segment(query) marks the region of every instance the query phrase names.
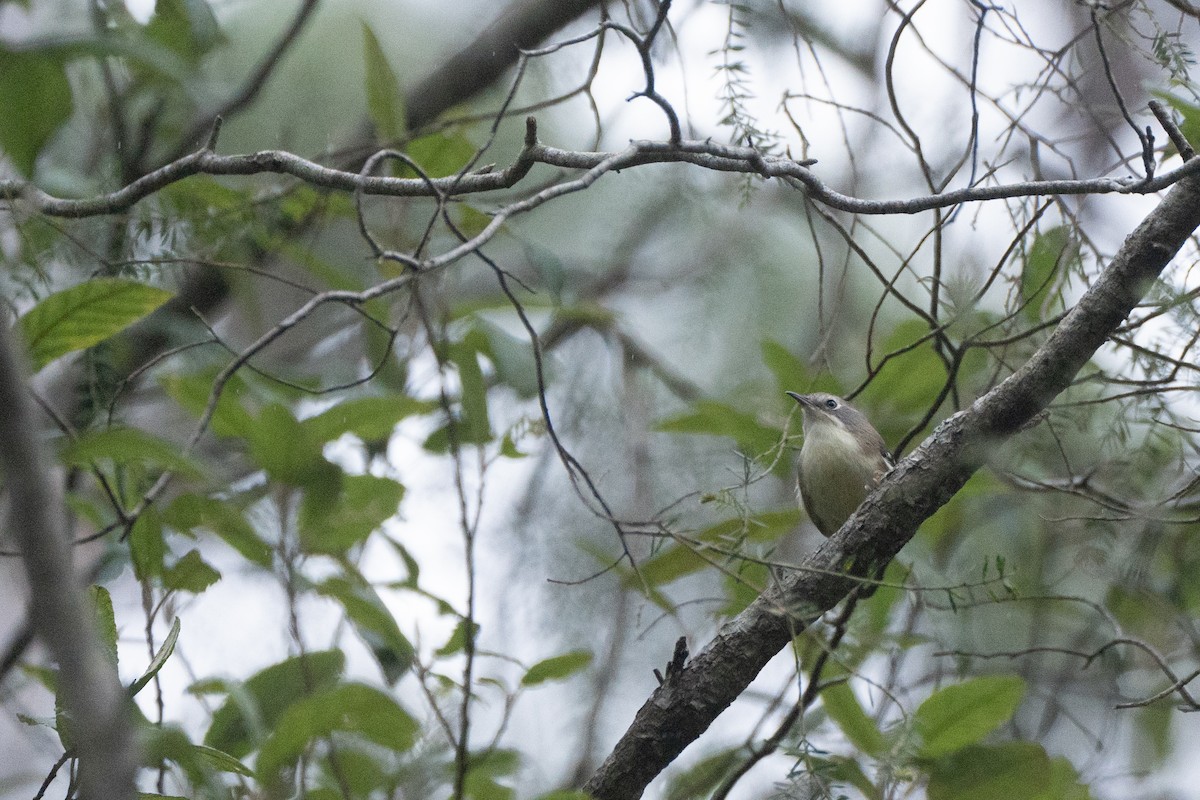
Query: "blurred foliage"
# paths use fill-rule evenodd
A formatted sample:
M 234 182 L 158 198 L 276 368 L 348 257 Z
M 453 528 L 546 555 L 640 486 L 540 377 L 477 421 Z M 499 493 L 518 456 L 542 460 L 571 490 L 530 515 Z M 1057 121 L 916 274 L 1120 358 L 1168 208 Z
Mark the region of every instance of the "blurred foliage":
M 1013 201 L 1007 235 L 958 206 L 924 229 L 851 227 L 767 180 L 635 168 L 545 205 L 536 220 L 513 218 L 476 256 L 420 276 L 366 244 L 422 255 L 447 251 L 487 227 L 493 207 L 556 185 L 565 174 L 539 165 L 523 187 L 467 200 L 359 198 L 287 178 L 187 176 L 122 213 L 73 220 L 12 210 L 1 220 L 4 298 L 29 355 L 79 538 L 100 543 L 106 558 L 91 594 L 104 643 L 137 706 L 144 784 L 185 797 L 519 797 L 566 785 L 592 767 L 650 688 L 649 671 L 682 632 L 696 649 L 814 545 L 791 484 L 801 421 L 786 390 L 851 395 L 900 455 L 1025 363 L 1105 262 L 1105 218 Z M 756 684 L 733 719 L 663 779 L 662 795 L 686 799 L 722 793 L 803 691 L 809 701 L 773 739 L 770 774 L 783 796 L 1082 799 L 1118 794 L 1103 783 L 1117 772 L 1159 770 L 1187 749 L 1171 684 L 1200 661 L 1195 422 L 1172 398 L 1195 389 L 1196 293 L 1190 249 L 1042 418 L 988 452 L 988 465 L 927 523 L 842 630 L 827 619 L 798 636 L 783 661 L 785 689 Z M 159 0 L 147 22 L 115 3 L 91 4 L 88 32 L 0 45 L 0 142 L 6 171 L 54 194 L 82 197 L 119 188 L 195 149 L 211 128 L 205 115 L 235 93 L 226 73 L 262 55 L 242 38 L 262 7 L 224 10 L 203 0 Z M 423 33 L 365 6 L 351 35 L 306 41 L 271 67 L 276 94 L 306 125 L 254 111 L 232 137 L 254 150 L 324 142 L 303 156 L 353 171 L 382 146 L 405 154 L 377 173 L 435 178 L 509 164 L 524 138 L 523 110 L 492 128 L 495 88 L 420 130 L 408 130 L 405 89 L 428 66 Z M 858 65 L 871 55 L 784 6 L 730 3 L 716 8 L 721 43 L 710 55 L 720 116 L 708 133 L 769 152 L 810 147 L 814 127 L 777 130 L 758 119 L 756 66 L 778 41 L 819 43 Z M 565 93 L 559 108 L 536 106 L 543 138 L 586 149 L 626 147 L 625 133 L 595 144 L 580 130 L 598 91 L 559 86 L 589 55 L 562 72 L 532 70 L 513 107 Z M 1157 31 L 1145 56 L 1168 72 L 1166 99 L 1193 145 L 1200 135 L 1186 42 Z M 71 721 L 56 701 L 56 670 L 31 663 L 17 676 L 43 714 L 3 708 L 32 729 L 52 727 L 64 754 L 72 747 Z M 320 127 L 342 111 L 309 100 L 307 83 L 323 98 L 355 79 L 361 119 L 339 121 L 375 137 L 345 142 Z M 864 194 L 920 194 L 933 166 L 882 185 L 846 166 L 845 182 Z M 387 295 L 325 303 L 297 321 L 288 316 L 323 292 L 357 292 L 400 277 L 409 280 Z M 277 586 L 284 609 L 265 621 L 254 591 Z M 1068 145 L 1024 132 L 1018 138 L 1049 159 Z M 2 14 L 51 15 L 50 3 L 0 4 Z M 982 162 L 991 169 L 1027 158 L 1002 149 Z M 207 602 L 231 610 L 217 625 L 201 623 Z M 942 153 L 950 185 L 968 156 Z M 892 155 L 871 152 L 871 173 L 890 173 Z M 196 676 L 184 653 L 217 653 Z M 250 638 L 254 668 L 229 644 Z M 544 800 L 583 800 L 569 785 Z

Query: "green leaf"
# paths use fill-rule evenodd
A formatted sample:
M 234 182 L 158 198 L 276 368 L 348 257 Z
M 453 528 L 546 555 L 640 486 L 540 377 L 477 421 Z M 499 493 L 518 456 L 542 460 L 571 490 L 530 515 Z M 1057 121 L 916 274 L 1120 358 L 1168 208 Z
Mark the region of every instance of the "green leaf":
M 213 11 L 204 0 L 156 0 L 154 15 L 145 27 L 147 37 L 174 53 L 190 64 L 195 64 L 223 40 Z
M 259 415 L 249 441 L 251 457 L 275 480 L 298 487 L 320 486 L 333 492 L 342 472 L 324 457 L 322 443 L 311 436 L 287 408 L 277 403 L 271 403 Z
M 133 697 L 152 680 L 169 658 L 173 651 L 179 635 L 181 626 L 180 619 L 176 617 L 166 638 L 143 674 L 129 686 L 128 692 Z
M 410 668 L 415 657 L 415 651 L 412 645 L 400 630 L 395 620 L 373 588 L 363 580 L 351 580 L 339 577 L 333 577 L 316 586 L 316 591 L 339 602 L 358 633 L 371 650 L 389 684 L 395 684 Z
M 899 353 L 888 360 L 864 393 L 865 401 L 859 407 L 890 409 L 913 415 L 924 412 L 932 398 L 939 392 L 946 378 L 945 366 L 934 350 L 927 323 L 911 319 L 898 324 L 876 352 L 880 354 Z M 880 423 L 888 421 L 875 414 L 874 419 L 886 439 L 888 432 Z M 902 418 L 898 423 L 902 426 L 906 423 Z
M 363 21 L 362 26 L 365 67 L 365 87 L 368 112 L 379 137 L 386 141 L 397 141 L 406 129 L 406 114 L 403 104 L 403 95 L 398 78 L 389 63 L 376 36 L 368 25 Z
M 90 590 L 95 616 L 96 625 L 105 651 L 114 667 L 118 664 L 117 639 L 117 630 L 114 611 L 111 596 L 106 588 L 98 585 L 91 585 Z
M 172 297 L 168 291 L 125 279 L 97 278 L 48 296 L 27 312 L 20 320 L 21 332 L 29 348 L 34 369 L 38 370 L 60 356 L 98 344 L 153 312 Z
M 331 442 L 346 433 L 350 433 L 367 442 L 388 439 L 399 422 L 410 416 L 429 413 L 438 409 L 437 402 L 419 400 L 403 395 L 373 396 L 344 401 L 314 416 L 304 420 L 301 424 L 313 440 L 320 442 Z
M 60 455 L 65 464 L 83 466 L 98 461 L 107 460 L 117 464 L 142 464 L 152 466 L 187 477 L 200 477 L 204 472 L 199 463 L 181 454 L 179 445 L 134 428 L 113 427 L 108 429 L 85 432 L 78 439 L 67 444 Z
M 484 443 L 491 439 L 491 429 L 488 413 L 487 388 L 478 359 L 479 346 L 486 346 L 486 340 L 481 335 L 462 342 L 454 343 L 449 346 L 448 358 L 456 365 L 461 386 L 461 396 L 462 418 L 458 431 L 459 441 L 463 443 Z
M 929 773 L 928 800 L 1011 800 L 1015 798 L 1041 798 L 1051 776 L 1050 761 L 1041 745 L 1027 742 L 1011 742 L 995 746 L 971 745 L 934 761 L 928 768 Z
M 1021 276 L 1021 298 L 1024 305 L 1022 312 L 1027 321 L 1033 324 L 1040 323 L 1051 308 L 1061 305 L 1063 281 L 1062 267 L 1073 254 L 1073 242 L 1067 226 L 1058 226 L 1038 234 L 1029 249 Z
M 231 695 L 214 713 L 203 744 L 239 758 L 248 755 L 266 733 L 276 727 L 285 710 L 294 702 L 312 692 L 323 691 L 334 685 L 344 669 L 344 656 L 339 650 L 315 652 L 291 658 L 261 670 L 242 684 L 224 687 Z
M 427 175 L 432 178 L 443 177 L 457 174 L 475 155 L 477 147 L 462 133 L 451 134 L 433 133 L 414 140 L 406 148 L 406 152 Z M 415 177 L 411 169 L 406 169 L 402 174 Z
M 0 149 L 23 176 L 32 177 L 37 157 L 49 139 L 71 117 L 73 100 L 71 87 L 66 75 L 62 58 L 42 51 L 15 52 L 0 45 L 0 127 Z
M 226 501 L 185 492 L 175 498 L 162 514 L 163 523 L 180 532 L 190 532 L 200 529 L 210 531 L 222 539 L 246 559 L 264 568 L 271 568 L 273 557 L 272 547 L 258 536 L 241 511 Z
M 283 713 L 270 735 L 262 744 L 256 762 L 256 771 L 264 785 L 278 784 L 281 770 L 296 761 L 314 740 L 326 737 L 336 731 L 356 734 L 375 744 L 397 752 L 405 752 L 413 746 L 419 728 L 415 720 L 386 693 L 364 684 L 349 683 L 319 692 L 296 701 Z
M 162 577 L 165 588 L 197 594 L 202 592 L 221 578 L 221 573 L 203 560 L 197 549 L 190 550 L 172 566 L 164 569 Z
M 257 430 L 255 420 L 242 404 L 242 399 L 249 396 L 250 389 L 239 376 L 235 375 L 225 383 L 210 422 L 210 428 L 216 436 L 233 437 L 249 440 Z M 190 375 L 171 374 L 161 377 L 159 381 L 165 392 L 188 412 L 199 418 L 205 409 L 218 371 L 213 369 L 204 372 Z
M 162 575 L 166 548 L 160 517 L 155 507 L 148 507 L 135 521 L 130 534 L 130 553 L 135 575 L 140 582 Z
M 510 334 L 499 326 L 483 318 L 479 318 L 476 323 L 478 329 L 486 337 L 488 346 L 487 351 L 495 366 L 497 378 L 504 384 L 514 389 L 520 397 L 526 398 L 535 397 L 538 391 L 536 364 L 531 344 Z
M 1025 680 L 1016 676 L 989 676 L 971 680 L 936 691 L 920 705 L 914 716 L 915 729 L 921 739 L 917 755 L 924 758 L 934 758 L 949 754 L 980 741 L 989 733 L 1012 717 L 1021 701 L 1025 690 Z
M 812 389 L 810 385 L 809 369 L 806 364 L 779 343 L 772 340 L 764 340 L 761 344 L 762 357 L 764 362 L 775 378 L 778 390 L 781 394 L 786 391 L 821 391 L 824 389 Z
M 521 680 L 522 686 L 533 686 L 550 681 L 563 680 L 587 668 L 592 663 L 593 657 L 591 651 L 577 650 L 542 660 L 530 667 Z
M 872 718 L 864 711 L 848 682 L 841 682 L 829 686 L 821 691 L 822 702 L 826 712 L 856 748 L 867 755 L 878 756 L 884 752 L 886 743 L 882 734 Z
M 460 619 L 446 644 L 436 651 L 437 656 L 443 657 L 461 652 L 465 649 L 467 641 L 468 622 L 464 619 Z M 480 627 L 478 623 L 470 623 L 469 628 L 471 632 L 472 642 L 477 637 Z
M 300 543 L 306 552 L 339 555 L 363 541 L 386 521 L 395 515 L 404 495 L 405 487 L 392 479 L 368 474 L 342 477 L 340 491 L 332 500 L 311 492 L 306 492 L 300 511 Z
M 731 770 L 745 758 L 744 754 L 738 747 L 721 750 L 702 759 L 673 777 L 670 781 L 665 794 L 666 800 L 688 800 L 709 796 Z
M 205 745 L 195 745 L 195 751 L 216 769 L 222 772 L 231 773 L 247 777 L 253 777 L 253 771 L 237 759 L 227 753 Z
M 756 458 L 776 448 L 781 438 L 781 431 L 761 424 L 754 416 L 737 410 L 726 404 L 709 400 L 701 400 L 692 404 L 690 411 L 660 421 L 655 427 L 659 431 L 729 437 L 735 440 L 740 450 L 749 457 Z

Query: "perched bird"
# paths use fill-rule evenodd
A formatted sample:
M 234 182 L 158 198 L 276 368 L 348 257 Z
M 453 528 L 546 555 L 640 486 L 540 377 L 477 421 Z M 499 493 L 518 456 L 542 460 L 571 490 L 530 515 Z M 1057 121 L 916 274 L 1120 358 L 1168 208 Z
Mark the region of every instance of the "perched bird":
M 800 454 L 798 488 L 805 510 L 820 532 L 827 537 L 836 532 L 894 464 L 882 437 L 862 413 L 838 397 L 826 393 L 802 394 L 786 392 L 803 407 L 803 443 Z

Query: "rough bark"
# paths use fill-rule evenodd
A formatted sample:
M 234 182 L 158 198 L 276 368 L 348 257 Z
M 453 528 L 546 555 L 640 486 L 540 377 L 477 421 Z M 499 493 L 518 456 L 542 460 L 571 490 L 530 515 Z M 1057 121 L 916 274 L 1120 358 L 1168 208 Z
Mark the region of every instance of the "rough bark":
M 745 689 L 769 660 L 811 621 L 837 604 L 855 584 L 842 573 L 852 564 L 859 574 L 894 557 L 915 533 L 919 525 L 952 497 L 984 462 L 997 443 L 1015 433 L 1060 394 L 1137 303 L 1200 223 L 1200 177 L 1190 176 L 1175 186 L 1127 239 L 1108 266 L 1041 347 L 1015 373 L 964 410 L 945 420 L 921 446 L 900 462 L 843 528 L 805 561 L 805 568 L 791 574 L 719 630 L 715 638 L 677 675 L 654 692 L 584 790 L 598 800 L 623 800 L 640 797 L 646 786 L 716 719 Z

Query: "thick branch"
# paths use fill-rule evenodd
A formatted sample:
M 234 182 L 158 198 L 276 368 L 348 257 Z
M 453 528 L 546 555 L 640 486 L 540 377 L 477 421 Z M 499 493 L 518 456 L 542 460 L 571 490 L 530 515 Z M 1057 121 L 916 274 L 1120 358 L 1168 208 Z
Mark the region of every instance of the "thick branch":
M 25 373 L 14 350 L 7 326 L 0 324 L 0 409 L 0 459 L 10 500 L 6 531 L 21 549 L 31 594 L 31 619 L 34 630 L 59 665 L 58 684 L 61 700 L 71 719 L 70 737 L 80 761 L 79 797 L 121 800 L 134 797 L 136 763 L 126 695 L 91 623 L 94 616 L 72 570 L 71 546 L 66 534 L 62 498 L 54 491 L 47 462 L 35 434 L 39 429 L 25 387 Z
M 918 449 L 902 461 L 836 535 L 806 560 L 803 570 L 795 572 L 722 627 L 713 641 L 673 679 L 657 689 L 638 712 L 633 723 L 583 790 L 599 800 L 638 798 L 649 783 L 745 689 L 765 664 L 810 622 L 836 604 L 855 584 L 844 572 L 862 573 L 890 560 L 911 539 L 920 524 L 946 502 L 985 461 L 988 453 L 1028 422 L 1064 389 L 1138 302 L 1200 223 L 1200 178 L 1192 176 L 1177 184 L 1125 242 L 1111 262 L 1040 349 L 1015 373 L 968 408 L 943 422 Z
M 598 4 L 598 0 L 517 0 L 502 11 L 494 22 L 471 43 L 415 86 L 407 96 L 408 128 L 415 130 L 430 122 L 442 112 L 466 100 L 493 83 L 510 67 L 516 63 L 519 49 L 530 49 Z

